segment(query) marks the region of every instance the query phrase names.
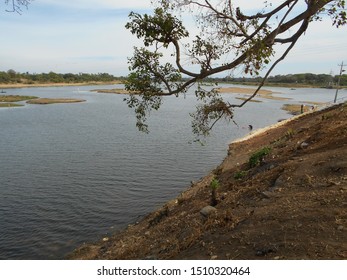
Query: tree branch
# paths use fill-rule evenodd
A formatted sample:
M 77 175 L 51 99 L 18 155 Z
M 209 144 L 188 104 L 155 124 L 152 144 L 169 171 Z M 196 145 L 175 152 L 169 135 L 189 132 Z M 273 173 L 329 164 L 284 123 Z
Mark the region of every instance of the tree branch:
M 6 12 L 16 12 L 21 15 L 22 13 L 21 5 L 27 8 L 28 9 L 29 4 L 34 0 L 5 0 L 5 5 L 9 5 L 11 6 L 11 10 L 6 10 Z
M 305 20 L 300 28 L 291 42 L 291 43 L 286 50 L 279 59 L 277 59 L 267 72 L 259 85 L 256 90 L 252 95 L 239 105 L 230 105 L 230 107 L 242 107 L 248 102 L 254 98 L 262 87 L 264 86 L 265 82 L 272 71 L 277 65 L 279 62 L 283 61 L 290 51 L 295 45 L 297 41 L 300 37 L 305 31 L 308 25 L 308 20 Z

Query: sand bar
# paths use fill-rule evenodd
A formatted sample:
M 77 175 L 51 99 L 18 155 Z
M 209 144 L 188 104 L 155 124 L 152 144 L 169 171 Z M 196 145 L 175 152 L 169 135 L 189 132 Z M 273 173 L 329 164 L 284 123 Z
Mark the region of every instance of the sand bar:
M 228 93 L 245 94 L 252 94 L 255 92 L 256 88 L 250 88 L 232 87 L 228 87 L 226 88 L 218 88 L 217 91 L 219 93 Z M 256 94 L 263 95 L 270 95 L 274 93 L 273 91 L 269 90 L 262 89 Z
M 33 99 L 26 102 L 26 103 L 31 104 L 35 104 L 44 105 L 48 104 L 65 103 L 72 103 L 85 102 L 86 100 L 79 99 L 61 98 L 40 98 L 36 99 Z

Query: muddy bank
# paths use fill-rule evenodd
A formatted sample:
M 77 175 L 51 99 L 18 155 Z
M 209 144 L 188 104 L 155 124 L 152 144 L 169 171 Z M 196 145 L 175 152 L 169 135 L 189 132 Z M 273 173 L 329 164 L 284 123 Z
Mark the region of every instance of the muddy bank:
M 193 183 L 188 189 L 156 211 L 149 214 L 140 222 L 129 226 L 114 236 L 108 236 L 93 244 L 84 244 L 66 257 L 72 259 L 347 259 L 347 253 L 347 159 L 347 108 L 346 103 L 333 107 L 303 115 L 262 130 L 230 144 L 228 155 L 216 169 L 198 182 Z M 211 205 L 211 182 L 214 178 L 218 183 L 216 190 L 217 203 L 207 214 L 201 210 Z

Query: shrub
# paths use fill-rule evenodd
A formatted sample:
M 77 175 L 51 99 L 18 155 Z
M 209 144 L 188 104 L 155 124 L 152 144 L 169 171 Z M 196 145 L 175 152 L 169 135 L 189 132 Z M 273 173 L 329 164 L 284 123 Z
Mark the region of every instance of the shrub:
M 247 171 L 237 171 L 239 172 L 235 172 L 234 175 L 234 179 L 239 180 L 243 179 L 247 174 Z
M 260 164 L 264 157 L 270 153 L 271 149 L 269 147 L 265 147 L 263 148 L 251 155 L 251 157 L 249 159 L 249 167 L 252 168 Z
M 211 206 L 213 206 L 217 205 L 218 201 L 217 202 L 216 191 L 220 186 L 220 184 L 218 180 L 219 179 L 213 178 L 210 184 L 211 194 Z

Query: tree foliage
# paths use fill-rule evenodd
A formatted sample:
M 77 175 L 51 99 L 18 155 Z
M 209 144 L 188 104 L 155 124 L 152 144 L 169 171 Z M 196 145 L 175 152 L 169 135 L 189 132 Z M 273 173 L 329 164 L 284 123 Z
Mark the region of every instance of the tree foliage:
M 296 74 L 290 74 L 270 76 L 267 78 L 266 83 L 268 85 L 279 85 L 283 84 L 290 85 L 294 87 L 297 85 L 300 86 L 309 85 L 319 87 L 327 87 L 331 86 L 332 87 L 336 86 L 339 76 L 339 75 L 324 74 L 302 73 Z M 244 83 L 249 84 L 255 84 L 263 79 L 260 77 L 226 77 L 222 78 L 211 78 L 207 80 L 214 82 Z M 347 86 L 346 79 L 347 75 L 342 75 L 340 79 L 340 86 Z
M 126 28 L 143 42 L 144 46 L 140 48 L 135 48 L 134 55 L 129 61 L 129 78 L 126 88 L 141 94 L 130 96 L 127 100 L 129 107 L 134 108 L 137 118 L 137 125 L 140 130 L 147 131 L 146 123 L 148 112 L 153 109 L 157 110 L 161 105 L 163 96 L 170 95 L 180 95 L 193 85 L 198 84 L 195 94 L 201 102 L 193 116 L 193 130 L 198 136 L 207 134 L 216 122 L 224 117 L 230 120 L 233 116 L 233 108 L 242 106 L 256 95 L 275 66 L 284 59 L 300 38 L 307 30 L 312 21 L 322 20 L 329 16 L 332 20 L 332 24 L 336 27 L 340 27 L 346 24 L 345 0 L 302 0 L 264 1 L 262 9 L 253 14 L 248 14 L 242 6 L 242 0 L 237 7 L 232 0 L 156 0 L 153 15 L 133 13 L 129 14 L 130 21 L 126 24 Z M 214 90 L 210 91 L 205 90 L 201 84 L 204 79 L 220 73 L 237 70 L 252 76 L 257 76 L 263 68 L 267 68 L 267 73 L 252 96 L 241 104 L 236 105 L 225 102 Z M 190 11 L 200 32 L 192 36 L 183 23 L 184 15 L 186 11 Z M 274 56 L 277 45 L 284 45 L 286 50 L 275 60 Z
M 77 74 L 69 73 L 64 74 L 52 72 L 46 73 L 32 74 L 27 72 L 25 73 L 19 73 L 12 69 L 11 69 L 6 72 L 0 70 L 0 84 L 15 84 L 17 83 L 22 84 L 49 83 L 73 83 L 96 82 L 111 82 L 123 79 L 120 77 L 116 77 L 112 75 L 105 73 L 92 74 L 86 73 L 81 73 Z

